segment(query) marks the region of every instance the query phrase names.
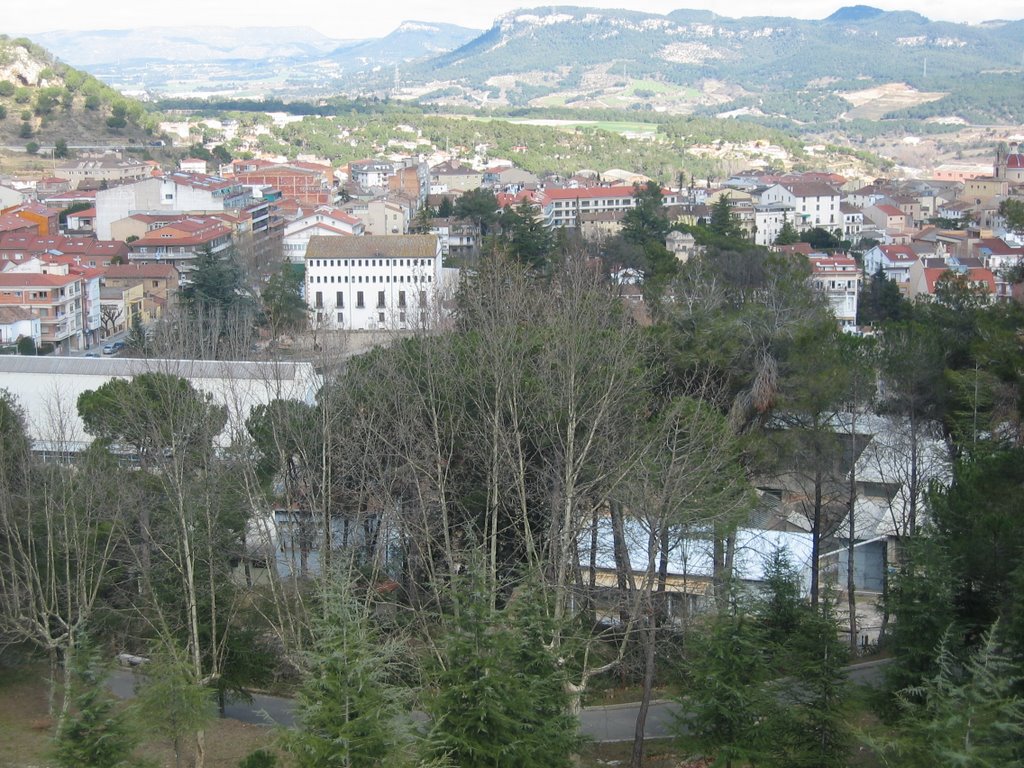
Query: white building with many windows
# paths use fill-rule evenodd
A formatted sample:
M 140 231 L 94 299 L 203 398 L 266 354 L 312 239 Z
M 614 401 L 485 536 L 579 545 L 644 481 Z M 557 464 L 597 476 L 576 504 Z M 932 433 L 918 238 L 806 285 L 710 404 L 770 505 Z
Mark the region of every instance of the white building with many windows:
M 306 252 L 306 298 L 312 321 L 316 327 L 349 330 L 412 329 L 430 326 L 441 287 L 442 257 L 440 241 L 435 235 L 367 236 L 360 237 L 311 237 Z

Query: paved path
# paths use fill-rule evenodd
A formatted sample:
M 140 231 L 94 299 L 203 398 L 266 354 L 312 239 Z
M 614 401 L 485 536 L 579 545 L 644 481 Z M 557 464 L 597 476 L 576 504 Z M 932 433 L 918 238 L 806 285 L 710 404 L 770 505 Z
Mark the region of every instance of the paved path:
M 632 741 L 638 712 L 638 703 L 629 703 L 617 705 L 586 707 L 581 714 L 581 734 L 597 742 Z M 229 703 L 224 712 L 225 717 L 252 724 L 292 726 L 294 701 L 287 698 L 254 693 L 251 702 L 241 701 Z M 645 727 L 645 738 L 665 738 L 674 735 L 674 724 L 681 706 L 672 700 L 659 700 L 651 703 Z M 847 666 L 847 676 L 855 684 L 876 686 L 881 683 L 884 666 L 889 660 L 882 660 Z M 130 669 L 116 669 L 108 682 L 110 689 L 120 698 L 132 698 L 138 676 Z

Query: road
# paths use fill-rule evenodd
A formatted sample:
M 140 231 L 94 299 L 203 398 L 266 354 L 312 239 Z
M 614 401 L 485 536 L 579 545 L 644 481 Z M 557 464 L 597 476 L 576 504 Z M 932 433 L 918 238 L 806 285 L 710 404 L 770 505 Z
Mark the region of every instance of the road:
M 586 707 L 580 715 L 580 733 L 596 742 L 610 742 L 633 741 L 638 704 L 628 703 L 617 705 Z M 289 727 L 294 724 L 294 700 L 254 693 L 251 703 L 242 701 L 227 704 L 224 713 L 225 717 L 252 724 L 277 725 Z M 649 739 L 672 737 L 680 707 L 679 703 L 669 700 L 659 700 L 651 703 L 645 727 L 645 737 Z M 879 686 L 888 660 L 881 660 L 847 666 L 847 676 L 853 684 Z M 130 669 L 116 669 L 108 682 L 110 689 L 121 698 L 133 697 L 138 676 Z

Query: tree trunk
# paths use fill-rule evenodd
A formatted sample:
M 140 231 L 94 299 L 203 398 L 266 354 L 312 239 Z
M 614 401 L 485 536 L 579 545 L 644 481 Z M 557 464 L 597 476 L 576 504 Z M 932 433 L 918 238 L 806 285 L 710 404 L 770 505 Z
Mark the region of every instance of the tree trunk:
M 645 665 L 642 695 L 635 726 L 634 739 L 631 760 L 631 768 L 642 768 L 645 748 L 645 726 L 652 696 L 656 657 L 656 638 L 657 616 L 653 606 L 649 606 L 647 631 L 643 633 L 643 640 L 645 656 Z
M 857 494 L 856 477 L 856 416 L 855 411 L 851 410 L 851 462 L 848 505 L 849 525 L 847 583 L 850 641 L 851 654 L 855 656 L 858 651 L 858 632 L 856 610 L 855 556 L 856 530 L 856 521 L 855 510 Z

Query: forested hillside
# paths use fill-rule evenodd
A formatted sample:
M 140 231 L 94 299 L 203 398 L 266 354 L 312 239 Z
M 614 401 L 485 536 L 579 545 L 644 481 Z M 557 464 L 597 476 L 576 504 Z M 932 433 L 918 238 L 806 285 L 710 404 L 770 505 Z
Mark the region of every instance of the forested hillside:
M 61 63 L 41 47 L 23 38 L 13 39 L 0 35 L 0 143 L 22 145 L 31 142 L 53 145 L 59 140 L 74 145 L 141 142 L 150 134 L 155 124 L 139 102 L 121 95 L 92 76 Z

